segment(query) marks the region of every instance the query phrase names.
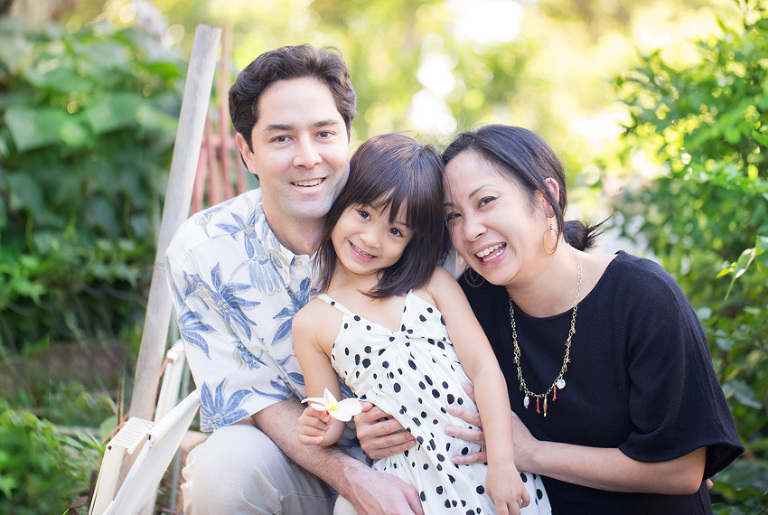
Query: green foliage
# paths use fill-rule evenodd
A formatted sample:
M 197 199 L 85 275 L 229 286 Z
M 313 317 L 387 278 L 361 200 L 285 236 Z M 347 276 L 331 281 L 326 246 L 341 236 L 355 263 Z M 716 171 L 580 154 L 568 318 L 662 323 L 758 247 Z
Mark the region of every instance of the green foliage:
M 39 419 L 29 411 L 24 410 L 14 411 L 0 400 L 0 439 L 3 443 L 0 449 L 0 512 L 9 514 L 42 515 L 64 513 L 74 497 L 87 494 L 91 471 L 98 468 L 103 447 L 91 436 L 81 434 L 70 436 L 59 433 L 51 422 Z
M 155 233 L 171 155 L 185 69 L 181 60 L 147 35 L 132 29 L 117 30 L 104 22 L 72 34 L 54 25 L 38 31 L 24 26 L 19 20 L 0 18 L 0 352 L 13 354 L 30 345 L 59 340 L 81 340 L 118 335 L 141 321 L 146 290 L 151 273 L 156 238 Z
M 747 452 L 717 479 L 713 496 L 720 513 L 764 513 L 768 500 L 768 416 L 764 402 L 768 388 L 768 294 L 768 121 L 768 8 L 753 0 L 737 3 L 743 14 L 741 26 L 734 28 L 720 24 L 722 35 L 698 43 L 699 61 L 683 70 L 667 63 L 658 52 L 644 57 L 644 64 L 617 81 L 632 118 L 624 139 L 627 162 L 641 154 L 660 167 L 659 175 L 641 190 L 628 192 L 617 209 L 622 213 L 619 223 L 626 237 L 640 236 L 665 267 L 675 275 L 698 312 L 709 338 L 713 360 Z M 751 510 L 762 505 L 762 511 Z

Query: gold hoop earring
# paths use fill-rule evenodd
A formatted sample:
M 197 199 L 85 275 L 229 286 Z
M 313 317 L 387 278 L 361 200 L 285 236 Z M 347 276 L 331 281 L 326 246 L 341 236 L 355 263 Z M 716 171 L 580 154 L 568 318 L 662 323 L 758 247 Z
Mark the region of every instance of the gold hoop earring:
M 468 285 L 474 288 L 480 287 L 485 283 L 485 279 L 472 268 L 468 268 L 465 272 L 465 276 Z
M 549 227 L 545 231 L 543 238 L 543 247 L 546 253 L 550 255 L 554 253 L 558 246 L 559 240 L 557 232 L 550 221 Z M 555 233 L 555 238 L 554 245 L 550 246 L 547 243 L 547 238 L 550 233 Z

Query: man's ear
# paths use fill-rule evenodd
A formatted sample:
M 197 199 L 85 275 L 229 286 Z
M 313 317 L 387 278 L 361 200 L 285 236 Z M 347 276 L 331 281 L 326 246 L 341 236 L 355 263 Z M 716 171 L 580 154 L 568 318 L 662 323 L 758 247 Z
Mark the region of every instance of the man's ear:
M 242 135 L 239 132 L 235 134 L 235 142 L 240 154 L 241 159 L 250 173 L 256 175 L 256 173 L 252 171 L 252 163 L 254 159 L 254 155 L 248 143 Z

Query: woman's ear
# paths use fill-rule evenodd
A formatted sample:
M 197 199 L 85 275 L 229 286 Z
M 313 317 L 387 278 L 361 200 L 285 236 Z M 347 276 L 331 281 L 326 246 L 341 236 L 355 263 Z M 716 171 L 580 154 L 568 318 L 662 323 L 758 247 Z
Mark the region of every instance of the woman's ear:
M 556 180 L 550 178 L 546 178 L 545 182 L 549 190 L 552 197 L 555 202 L 559 202 L 559 193 L 560 187 Z M 545 195 L 541 194 L 541 198 L 544 204 L 545 212 L 548 218 L 555 217 L 555 210 L 553 206 L 547 201 Z

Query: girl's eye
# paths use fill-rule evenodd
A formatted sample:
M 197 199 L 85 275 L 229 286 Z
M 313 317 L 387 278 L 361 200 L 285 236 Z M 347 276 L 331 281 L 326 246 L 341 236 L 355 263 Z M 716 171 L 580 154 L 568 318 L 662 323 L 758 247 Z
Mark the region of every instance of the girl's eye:
M 399 229 L 395 228 L 390 228 L 389 233 L 395 236 L 401 236 L 403 235 L 401 231 Z
M 458 213 L 454 212 L 449 212 L 451 213 L 447 213 L 445 217 L 447 222 L 450 223 L 452 222 L 460 216 Z
M 363 210 L 358 210 L 358 215 L 359 213 L 360 217 L 366 220 L 370 219 L 370 215 L 367 211 Z

